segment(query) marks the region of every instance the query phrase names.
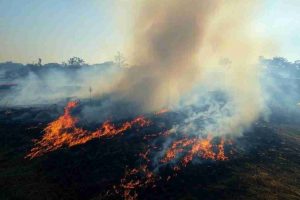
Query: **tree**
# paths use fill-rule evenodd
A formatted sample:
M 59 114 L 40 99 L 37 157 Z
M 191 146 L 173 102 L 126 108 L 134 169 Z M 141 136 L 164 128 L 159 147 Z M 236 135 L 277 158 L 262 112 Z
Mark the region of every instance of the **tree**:
M 123 56 L 119 51 L 115 57 L 115 63 L 118 67 L 122 67 L 127 65 L 126 62 L 126 60 L 124 56 Z
M 80 66 L 84 64 L 86 62 L 84 60 L 78 57 L 73 57 L 68 60 L 68 65 L 73 66 Z
M 37 65 L 40 66 L 42 66 L 42 59 L 40 58 L 39 57 Z

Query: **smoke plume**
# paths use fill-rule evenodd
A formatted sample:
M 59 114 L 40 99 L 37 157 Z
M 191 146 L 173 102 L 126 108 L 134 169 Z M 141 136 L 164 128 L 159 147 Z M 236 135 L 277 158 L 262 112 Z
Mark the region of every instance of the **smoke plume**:
M 219 108 L 214 112 L 222 115 L 218 119 L 218 126 L 222 126 L 222 133 L 239 133 L 259 117 L 260 112 L 264 109 L 264 96 L 260 85 L 259 76 L 258 57 L 267 51 L 264 47 L 264 43 L 251 33 L 252 15 L 259 7 L 256 1 L 247 2 L 235 1 L 219 1 L 189 0 L 185 1 L 177 0 L 164 0 L 160 1 L 145 1 L 139 5 L 140 11 L 136 18 L 135 28 L 133 32 L 133 44 L 130 48 L 131 60 L 136 66 L 132 67 L 117 86 L 124 98 L 133 101 L 145 111 L 154 111 L 164 107 L 177 108 L 181 105 L 204 105 L 200 101 L 205 96 L 211 95 L 208 91 L 220 91 L 228 96 L 226 106 L 230 112 L 223 113 Z

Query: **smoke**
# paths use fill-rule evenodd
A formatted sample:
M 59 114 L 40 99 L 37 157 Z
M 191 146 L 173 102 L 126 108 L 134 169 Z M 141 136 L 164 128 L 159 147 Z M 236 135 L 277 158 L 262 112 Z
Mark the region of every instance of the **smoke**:
M 204 31 L 209 18 L 216 6 L 215 2 L 193 1 L 148 1 L 141 5 L 140 12 L 135 25 L 133 47 L 132 45 L 131 61 L 137 65 L 129 71 L 127 75 L 122 81 L 119 87 L 126 97 L 138 103 L 145 110 L 152 111 L 168 105 L 176 103 L 185 92 L 187 88 L 191 88 L 198 73 L 196 54 L 203 41 Z
M 52 64 L 48 64 L 49 66 L 36 67 L 27 71 L 23 70 L 27 73 L 22 74 L 18 77 L 14 77 L 11 81 L 17 85 L 17 86 L 9 90 L 7 94 L 3 95 L 0 99 L 0 105 L 5 106 L 33 106 L 63 102 L 64 103 L 71 99 L 88 99 L 90 95 L 94 98 L 99 97 L 111 91 L 111 87 L 114 81 L 118 80 L 118 77 L 122 74 L 122 70 L 113 66 L 98 66 L 66 67 L 60 66 L 58 67 Z M 20 69 L 10 71 L 11 74 L 18 73 Z M 27 69 L 27 66 L 23 66 L 19 68 Z M 89 91 L 91 87 L 92 91 Z
M 233 134 L 240 133 L 259 117 L 261 112 L 265 109 L 265 99 L 261 86 L 259 77 L 260 71 L 258 64 L 258 56 L 268 53 L 266 42 L 255 37 L 252 31 L 252 15 L 260 9 L 257 1 L 246 2 L 236 1 L 219 1 L 189 0 L 185 1 L 175 0 L 163 0 L 161 1 L 145 1 L 139 5 L 140 11 L 136 18 L 136 24 L 133 33 L 133 44 L 130 48 L 131 61 L 137 65 L 132 67 L 117 86 L 118 90 L 124 98 L 134 102 L 144 111 L 154 111 L 163 107 L 174 108 L 179 108 L 190 105 L 203 106 L 203 98 L 210 95 L 209 91 L 218 91 L 226 94 L 227 98 L 226 106 L 230 113 L 221 111 L 220 106 L 215 106 L 212 100 L 206 104 L 217 110 L 213 111 L 219 115 L 217 122 L 219 128 L 213 131 L 223 131 L 215 134 Z
M 239 1 L 209 0 L 163 0 L 159 1 L 149 0 L 138 2 L 138 13 L 135 17 L 135 23 L 132 33 L 132 44 L 128 47 L 129 61 L 133 66 L 125 70 L 102 71 L 95 68 L 82 68 L 69 74 L 56 70 L 49 71 L 41 77 L 31 73 L 24 79 L 19 80 L 18 84 L 20 88 L 6 97 L 2 102 L 8 101 L 12 104 L 31 104 L 43 102 L 50 103 L 66 97 L 89 98 L 89 86 L 93 87 L 93 96 L 100 97 L 104 94 L 108 94 L 114 97 L 106 101 L 99 107 L 90 106 L 83 109 L 83 114 L 90 119 L 100 117 L 94 113 L 96 110 L 106 116 L 110 116 L 114 113 L 105 110 L 115 110 L 122 101 L 133 113 L 142 112 L 152 112 L 164 108 L 176 110 L 183 110 L 187 109 L 188 117 L 177 130 L 196 133 L 196 129 L 203 134 L 223 135 L 228 134 L 240 134 L 252 124 L 265 111 L 266 95 L 262 90 L 261 81 L 261 68 L 258 64 L 259 56 L 268 54 L 270 47 L 270 43 L 255 36 L 252 23 L 253 15 L 261 9 L 258 1 L 244 2 Z M 125 116 L 128 111 L 122 107 L 122 114 L 117 114 Z M 206 125 L 199 128 L 199 122 Z

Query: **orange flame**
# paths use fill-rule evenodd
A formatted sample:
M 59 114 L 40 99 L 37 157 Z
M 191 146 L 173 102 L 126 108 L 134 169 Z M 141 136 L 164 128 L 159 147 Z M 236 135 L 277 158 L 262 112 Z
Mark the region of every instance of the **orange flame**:
M 150 152 L 149 148 L 146 152 L 142 153 L 139 154 L 141 159 L 143 159 L 140 161 L 144 163 L 137 168 L 134 168 L 130 170 L 126 170 L 125 173 L 124 177 L 122 178 L 119 186 L 114 188 L 116 193 L 122 195 L 125 200 L 134 200 L 138 198 L 137 190 L 144 187 L 151 186 L 153 187 L 157 177 L 155 175 L 148 167 L 150 160 L 148 157 Z
M 198 156 L 203 159 L 218 160 L 226 160 L 227 158 L 224 153 L 224 146 L 225 142 L 223 138 L 221 138 L 220 142 L 214 145 L 212 141 L 214 139 L 209 136 L 205 138 L 191 138 L 193 139 L 186 138 L 178 140 L 173 142 L 170 148 L 167 150 L 165 156 L 160 162 L 167 163 L 179 157 L 182 153 L 184 156 L 181 155 L 181 166 L 175 165 L 173 169 L 175 173 L 171 176 L 167 176 L 165 180 L 168 181 L 173 177 L 177 176 L 177 172 L 181 170 L 181 167 L 185 167 L 188 163 L 192 161 L 194 157 Z M 138 195 L 137 191 L 142 188 L 151 186 L 155 188 L 155 182 L 163 179 L 149 169 L 150 160 L 149 157 L 150 149 L 146 149 L 145 153 L 139 153 L 141 159 L 147 164 L 143 164 L 136 168 L 130 170 L 126 170 L 125 175 L 121 180 L 119 187 L 115 187 L 115 192 L 122 195 L 125 200 L 133 200 L 138 199 Z
M 155 115 L 159 115 L 169 112 L 169 110 L 165 108 L 166 109 L 162 109 L 156 112 Z
M 155 187 L 154 182 L 155 184 L 156 179 L 155 174 L 151 171 L 149 170 L 147 165 L 142 165 L 138 168 L 135 168 L 125 172 L 125 176 L 121 180 L 121 182 L 118 188 L 116 187 L 115 189 L 116 193 L 124 193 L 122 194 L 125 200 L 133 200 L 137 199 L 138 195 L 136 191 L 137 190 L 144 187 L 149 186 Z
M 217 146 L 217 154 L 214 150 L 214 146 L 212 142 L 212 137 L 207 136 L 209 137 L 205 138 L 194 138 L 190 139 L 186 138 L 180 140 L 174 141 L 170 148 L 166 151 L 165 155 L 161 160 L 162 163 L 166 163 L 171 161 L 181 156 L 179 155 L 181 154 L 185 154 L 182 158 L 182 162 L 183 166 L 187 166 L 186 165 L 193 160 L 193 158 L 197 156 L 203 159 L 218 160 L 224 160 L 229 159 L 225 156 L 224 149 L 224 139 L 222 138 L 220 142 Z M 188 152 L 185 148 L 189 148 Z
M 219 145 L 218 143 L 218 149 L 217 160 L 226 160 L 229 158 L 225 156 L 224 149 L 224 144 L 225 142 L 223 138 L 222 137 Z
M 31 149 L 30 153 L 25 157 L 31 159 L 40 156 L 44 154 L 58 149 L 64 146 L 72 147 L 73 146 L 83 144 L 93 139 L 97 138 L 106 137 L 110 137 L 121 134 L 125 131 L 131 128 L 134 124 L 142 127 L 146 126 L 151 123 L 142 116 L 138 117 L 131 121 L 123 123 L 122 125 L 118 127 L 114 126 L 111 122 L 107 121 L 103 123 L 101 127 L 97 130 L 93 132 L 76 127 L 76 124 L 79 120 L 71 115 L 71 110 L 76 107 L 78 103 L 74 101 L 68 103 L 64 110 L 64 114 L 54 121 L 48 124 L 48 125 L 44 130 L 45 134 L 43 135 L 42 139 L 35 142 L 35 147 Z
M 173 143 L 170 149 L 168 149 L 165 156 L 161 161 L 161 162 L 165 163 L 169 162 L 174 159 L 175 159 L 178 154 L 182 152 L 183 152 L 184 149 L 183 148 L 190 145 L 195 141 L 187 139 L 181 139 L 183 140 L 179 140 L 174 142 Z
M 104 122 L 98 130 L 94 131 L 89 131 L 76 126 L 78 119 L 71 115 L 71 110 L 75 108 L 78 104 L 78 102 L 73 101 L 68 103 L 64 110 L 64 114 L 57 119 L 47 125 L 47 126 L 44 130 L 45 133 L 41 139 L 35 141 L 35 145 L 26 157 L 31 159 L 43 155 L 48 152 L 56 150 L 64 146 L 71 147 L 77 145 L 83 144 L 95 138 L 110 137 L 122 134 L 127 130 L 135 126 L 142 127 L 147 126 L 151 123 L 142 116 L 141 116 L 117 126 L 108 121 Z M 163 163 L 168 163 L 177 159 L 181 162 L 181 166 L 177 165 L 173 166 L 174 173 L 173 177 L 176 176 L 178 171 L 192 161 L 196 157 L 209 160 L 227 160 L 224 151 L 225 140 L 222 137 L 219 143 L 215 144 L 212 137 L 209 136 L 205 138 L 185 138 L 174 141 L 166 152 L 164 156 L 160 161 Z M 151 162 L 149 156 L 151 152 L 150 147 L 146 152 L 138 154 L 142 160 L 143 160 L 139 167 L 130 170 L 126 170 L 124 177 L 121 180 L 119 186 L 114 186 L 115 192 L 122 195 L 127 200 L 133 200 L 138 198 L 138 190 L 144 187 L 155 187 L 155 182 L 162 179 L 149 169 Z M 172 133 L 169 131 L 148 135 L 152 137 L 167 136 Z M 162 110 L 154 114 L 161 114 L 168 111 L 166 110 Z M 157 146 L 151 146 L 152 150 L 159 148 Z M 171 176 L 167 176 L 166 181 L 170 180 Z M 145 136 L 144 139 L 149 138 Z

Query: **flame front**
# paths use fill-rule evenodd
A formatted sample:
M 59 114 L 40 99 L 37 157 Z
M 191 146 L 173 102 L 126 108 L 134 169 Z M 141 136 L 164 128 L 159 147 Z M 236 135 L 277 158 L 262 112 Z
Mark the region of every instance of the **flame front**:
M 64 146 L 71 147 L 77 145 L 83 144 L 93 139 L 97 138 L 106 137 L 110 137 L 121 134 L 125 131 L 131 128 L 135 125 L 142 127 L 146 126 L 151 123 L 142 116 L 136 118 L 132 121 L 126 122 L 117 127 L 108 121 L 104 122 L 101 127 L 97 130 L 93 132 L 77 127 L 76 126 L 78 119 L 71 115 L 71 110 L 76 107 L 78 103 L 74 101 L 68 103 L 64 110 L 64 114 L 54 121 L 48 124 L 48 125 L 44 130 L 45 134 L 43 136 L 41 140 L 35 141 L 35 147 L 31 149 L 30 153 L 25 157 L 31 159 L 40 156 L 44 154 L 58 149 Z
M 172 143 L 159 160 L 162 165 L 171 163 L 174 175 L 163 178 L 153 171 L 153 162 L 150 158 L 151 154 L 153 155 L 158 150 L 162 148 L 153 144 L 148 145 L 145 152 L 139 154 L 141 160 L 138 167 L 126 170 L 124 177 L 120 180 L 120 184 L 114 187 L 114 192 L 120 195 L 127 200 L 138 199 L 138 191 L 143 188 L 150 187 L 155 187 L 156 182 L 160 180 L 169 181 L 171 177 L 175 177 L 180 170 L 188 165 L 193 159 L 198 158 L 205 160 L 219 160 L 223 161 L 229 159 L 225 156 L 224 149 L 225 141 L 222 137 L 219 142 L 209 135 L 206 137 L 200 137 L 184 135 L 180 135 L 181 139 L 174 139 Z M 144 127 L 150 125 L 151 122 L 142 116 L 136 118 L 130 121 L 125 122 L 118 126 L 117 126 L 106 120 L 97 131 L 89 131 L 77 126 L 78 119 L 72 116 L 71 112 L 78 104 L 78 102 L 73 101 L 68 103 L 64 110 L 64 114 L 57 119 L 47 125 L 47 126 L 44 130 L 44 134 L 40 140 L 35 140 L 35 145 L 26 157 L 30 159 L 41 156 L 47 153 L 63 147 L 70 147 L 83 144 L 93 139 L 107 137 L 111 137 L 122 134 L 126 131 L 134 127 Z M 161 137 L 168 137 L 172 134 L 169 130 L 160 132 L 145 134 L 144 138 L 146 141 Z M 167 110 L 162 110 L 154 114 L 159 115 L 169 111 Z
M 178 159 L 182 158 L 181 163 L 185 166 L 195 158 L 193 157 L 198 157 L 203 159 L 212 160 L 224 160 L 229 159 L 225 156 L 224 149 L 224 139 L 222 138 L 219 144 L 215 145 L 213 145 L 212 141 L 212 137 L 208 136 L 206 137 L 208 138 L 191 138 L 193 139 L 186 138 L 178 140 L 173 142 L 171 146 L 166 152 L 164 156 L 161 160 L 162 163 L 167 163 L 178 158 Z M 217 152 L 215 152 L 214 147 L 218 148 L 217 149 Z

